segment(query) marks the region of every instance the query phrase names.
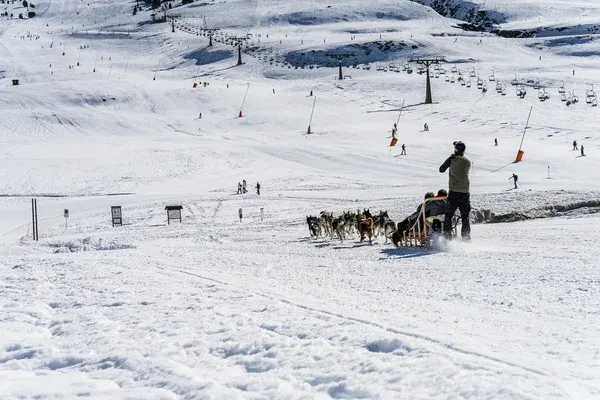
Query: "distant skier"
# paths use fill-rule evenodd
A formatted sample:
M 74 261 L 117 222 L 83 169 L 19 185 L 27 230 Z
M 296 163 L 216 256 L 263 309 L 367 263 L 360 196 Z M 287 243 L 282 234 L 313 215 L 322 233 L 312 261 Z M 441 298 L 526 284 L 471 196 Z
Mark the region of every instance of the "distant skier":
M 258 181 L 256 185 L 257 195 L 260 195 L 260 190 L 261 186 L 259 182 Z
M 573 143 L 573 150 L 578 150 L 578 146 L 576 140 L 574 140 Z
M 246 185 L 246 181 L 245 178 L 242 182 L 242 191 L 243 193 L 247 193 Z
M 312 97 L 313 96 L 313 92 L 311 89 L 309 97 Z
M 498 141 L 496 137 L 494 140 L 495 146 L 498 146 Z
M 242 208 L 239 208 L 238 212 L 239 216 L 240 223 L 242 223 L 243 214 L 242 213 Z
M 402 144 L 401 150 L 402 148 L 401 155 L 407 155 L 406 152 L 406 148 L 405 144 Z
M 202 113 L 199 113 L 199 119 L 202 119 Z
M 272 91 L 274 95 L 275 93 L 275 89 L 273 87 Z
M 581 145 L 581 156 L 585 156 L 584 147 L 585 146 Z
M 238 187 L 237 194 L 242 194 L 242 187 L 241 183 L 238 182 Z
M 518 189 L 518 185 L 517 184 L 518 180 L 518 176 L 517 175 L 513 173 L 513 175 L 509 178 L 509 182 L 512 178 L 514 185 L 514 189 Z
M 392 138 L 395 138 L 396 136 L 396 128 L 393 128 L 391 132 L 392 132 Z
M 442 173 L 449 169 L 449 183 L 448 206 L 446 210 L 443 227 L 444 235 L 447 239 L 451 239 L 452 231 L 452 219 L 457 209 L 460 209 L 462 227 L 461 234 L 463 240 L 470 240 L 470 223 L 469 218 L 471 209 L 470 200 L 470 185 L 469 174 L 471 166 L 471 162 L 465 156 L 466 145 L 460 141 L 453 142 L 454 148 L 454 152 L 439 168 L 439 172 Z
M 424 131 L 429 131 L 429 128 L 427 123 L 425 123 L 424 126 Z

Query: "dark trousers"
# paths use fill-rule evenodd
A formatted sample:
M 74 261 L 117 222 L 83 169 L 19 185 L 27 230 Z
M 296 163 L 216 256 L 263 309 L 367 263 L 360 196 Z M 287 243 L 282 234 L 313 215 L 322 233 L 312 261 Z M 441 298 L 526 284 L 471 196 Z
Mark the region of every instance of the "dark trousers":
M 448 197 L 443 229 L 446 236 L 450 236 L 452 229 L 452 218 L 458 208 L 460 211 L 462 226 L 461 231 L 461 235 L 464 239 L 470 237 L 470 222 L 469 218 L 471 209 L 470 200 L 470 194 L 450 191 Z

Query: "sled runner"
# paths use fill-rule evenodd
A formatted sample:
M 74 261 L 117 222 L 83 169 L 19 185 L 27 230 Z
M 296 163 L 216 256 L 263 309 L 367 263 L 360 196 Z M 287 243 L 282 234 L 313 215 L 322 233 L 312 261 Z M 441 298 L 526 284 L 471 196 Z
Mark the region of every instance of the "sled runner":
M 403 233 L 401 240 L 398 243 L 398 247 L 421 248 L 428 248 L 432 246 L 432 234 L 442 234 L 442 229 L 445 217 L 445 214 L 428 217 L 426 217 L 426 206 L 428 202 L 443 200 L 447 201 L 447 197 L 436 197 L 424 200 L 420 208 L 420 211 L 416 221 L 408 231 Z M 452 237 L 456 237 L 457 233 L 456 227 L 458 219 L 455 214 L 452 218 Z

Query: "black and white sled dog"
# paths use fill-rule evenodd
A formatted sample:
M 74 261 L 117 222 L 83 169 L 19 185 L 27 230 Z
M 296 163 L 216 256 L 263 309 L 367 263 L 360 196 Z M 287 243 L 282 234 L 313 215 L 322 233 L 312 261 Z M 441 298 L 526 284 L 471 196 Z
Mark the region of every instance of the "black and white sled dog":
M 314 216 L 307 216 L 306 219 L 309 231 L 311 237 L 316 238 L 317 238 L 322 235 L 322 229 L 319 218 Z
M 394 221 L 390 219 L 387 211 L 380 211 L 378 217 L 377 215 L 374 221 L 374 236 L 376 237 L 382 233 L 385 237 L 385 243 L 387 244 L 391 236 L 396 229 L 396 225 Z

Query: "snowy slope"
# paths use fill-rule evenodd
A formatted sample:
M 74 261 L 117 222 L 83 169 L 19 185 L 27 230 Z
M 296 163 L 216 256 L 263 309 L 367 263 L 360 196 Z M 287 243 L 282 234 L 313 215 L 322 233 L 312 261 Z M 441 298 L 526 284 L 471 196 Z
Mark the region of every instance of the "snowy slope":
M 598 108 L 585 103 L 585 94 L 600 78 L 593 55 L 599 50 L 596 36 L 511 39 L 463 31 L 427 7 L 408 1 L 226 1 L 176 6 L 167 13 L 175 18 L 176 33 L 169 24 L 149 24 L 150 9 L 131 15 L 134 2 L 53 0 L 36 4 L 36 19 L 0 19 L 0 288 L 0 398 L 68 397 L 117 398 L 381 398 L 559 398 L 600 399 L 597 254 L 591 232 L 599 217 L 585 214 L 530 222 L 473 226 L 473 243 L 453 246 L 445 253 L 397 250 L 379 237 L 371 247 L 352 240 L 309 239 L 304 219 L 325 209 L 338 213 L 347 209 L 387 210 L 396 221 L 411 213 L 425 192 L 447 186 L 447 177 L 436 170 L 452 150 L 453 140 L 464 140 L 472 163 L 472 205 L 499 213 L 598 198 Z M 505 1 L 492 6 L 509 17 L 503 29 L 579 25 L 579 14 L 594 18 L 594 2 Z M 467 79 L 472 69 L 487 84 L 488 92 L 463 86 L 432 77 L 434 105 L 423 105 L 425 76 L 389 71 L 390 63 L 400 67 L 411 56 L 446 55 L 448 80 L 455 66 Z M 345 80 L 337 81 L 326 52 L 353 52 L 344 67 Z M 223 42 L 227 36 L 251 34 L 239 67 L 235 49 Z M 38 198 L 40 242 L 31 242 L 30 198 Z M 183 204 L 183 224 L 166 225 L 165 205 Z M 407 146 L 407 157 L 389 146 L 391 128 L 400 115 L 399 140 Z M 240 180 L 262 184 L 262 196 L 233 194 Z M 123 205 L 126 227 L 110 228 L 109 207 Z M 534 109 L 523 145 L 525 161 L 513 164 L 531 105 Z M 204 23 L 221 29 L 212 48 L 198 30 Z M 580 103 L 567 107 L 557 91 L 562 86 L 580 96 Z M 515 96 L 514 77 L 529 90 L 525 100 Z M 551 98 L 540 103 L 534 81 L 546 88 Z M 511 173 L 519 174 L 521 189 L 509 190 Z M 570 148 L 574 139 L 588 151 L 584 158 Z M 493 90 L 498 82 L 507 86 L 506 97 Z M 62 214 L 65 208 L 71 210 L 67 228 Z M 0 7 L 14 12 L 23 7 L 16 4 Z M 237 221 L 238 208 L 244 209 L 244 222 Z M 307 136 L 313 100 L 316 108 Z

